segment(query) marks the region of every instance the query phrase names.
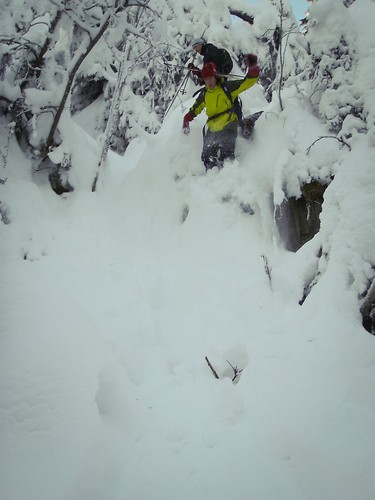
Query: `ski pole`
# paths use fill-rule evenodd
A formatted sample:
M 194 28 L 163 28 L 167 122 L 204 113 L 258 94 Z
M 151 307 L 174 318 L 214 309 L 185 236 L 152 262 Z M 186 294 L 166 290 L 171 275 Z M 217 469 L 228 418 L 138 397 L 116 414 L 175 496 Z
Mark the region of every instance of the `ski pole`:
M 185 95 L 186 93 L 186 89 L 188 81 L 188 78 L 185 77 L 185 82 L 181 90 L 182 95 Z M 189 73 L 186 75 L 189 76 Z
M 165 113 L 164 117 L 164 119 L 170 110 L 177 96 L 185 84 L 185 86 L 186 86 L 189 75 L 189 71 L 185 76 L 173 99 L 172 100 Z
M 163 62 L 163 64 L 170 67 L 174 67 L 184 69 L 190 71 L 191 71 L 191 68 L 186 67 L 188 66 L 183 65 L 167 63 L 168 62 Z
M 244 75 L 239 75 L 233 74 L 229 73 L 231 74 L 217 74 L 216 76 L 221 78 L 224 77 L 231 77 L 239 79 L 243 79 L 244 77 Z

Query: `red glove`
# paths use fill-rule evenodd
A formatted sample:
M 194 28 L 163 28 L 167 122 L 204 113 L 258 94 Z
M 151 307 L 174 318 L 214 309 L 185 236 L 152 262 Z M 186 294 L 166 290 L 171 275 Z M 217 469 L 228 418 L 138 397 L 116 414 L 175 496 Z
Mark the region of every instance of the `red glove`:
M 183 121 L 183 127 L 182 127 L 185 134 L 189 134 L 190 130 L 189 124 L 194 118 L 194 116 L 189 112 L 184 116 Z
M 192 74 L 198 77 L 200 77 L 201 71 L 193 63 L 189 63 L 188 66 L 189 69 L 191 70 Z
M 246 63 L 248 68 L 247 77 L 250 78 L 255 78 L 259 76 L 260 71 L 259 67 L 257 63 L 258 59 L 256 55 L 252 54 L 249 54 L 245 56 Z

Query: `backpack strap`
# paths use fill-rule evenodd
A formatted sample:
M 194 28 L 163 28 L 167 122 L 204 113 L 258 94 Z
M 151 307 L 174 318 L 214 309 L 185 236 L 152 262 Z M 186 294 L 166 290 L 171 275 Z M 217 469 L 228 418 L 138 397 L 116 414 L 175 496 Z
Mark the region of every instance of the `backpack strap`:
M 230 101 L 233 106 L 233 99 L 231 94 L 224 81 L 223 83 L 222 81 L 221 86 L 221 87 L 226 95 Z
M 238 96 L 234 101 L 231 94 L 224 81 L 221 85 L 221 86 L 226 95 L 230 101 L 232 105 L 232 109 L 233 111 L 236 115 L 237 116 L 239 125 L 241 125 L 243 121 L 242 106 L 242 104 L 240 99 Z
M 232 107 L 225 110 L 214 115 L 213 115 L 207 119 L 207 123 L 212 120 L 217 118 L 218 117 L 228 113 L 231 114 L 233 113 L 233 107 Z
M 205 93 L 206 89 L 207 88 L 203 87 L 201 88 L 194 92 L 195 93 L 191 96 L 193 97 L 197 96 L 199 94 L 204 91 Z
M 234 108 L 233 103 L 233 99 L 231 94 L 228 88 L 226 87 L 225 82 L 221 82 L 220 85 L 225 94 L 228 98 L 231 104 L 231 107 L 208 118 L 206 122 L 207 123 L 212 120 L 227 113 L 232 114 L 233 112 L 238 116 Z M 197 94 L 202 95 L 203 99 L 206 91 L 206 87 L 202 87 L 195 92 L 194 93 L 192 97 L 199 95 Z

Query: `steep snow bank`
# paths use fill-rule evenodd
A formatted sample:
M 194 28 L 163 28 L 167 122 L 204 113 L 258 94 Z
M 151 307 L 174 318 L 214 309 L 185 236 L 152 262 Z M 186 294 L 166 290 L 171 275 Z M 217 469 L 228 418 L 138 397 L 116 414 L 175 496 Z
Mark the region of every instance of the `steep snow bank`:
M 98 193 L 80 190 L 59 198 L 42 185 L 37 187 L 22 172 L 21 157 L 14 151 L 2 196 L 9 209 L 10 224 L 1 226 L 1 259 L 3 283 L 1 354 L 1 497 L 9 500 L 40 499 L 189 499 L 215 500 L 233 495 L 266 499 L 371 499 L 374 490 L 372 433 L 375 421 L 375 403 L 371 383 L 375 358 L 373 340 L 361 327 L 355 292 L 361 289 L 371 255 L 371 237 L 357 222 L 356 204 L 364 202 L 371 209 L 372 199 L 365 185 L 372 177 L 366 143 L 359 143 L 341 164 L 327 195 L 320 235 L 294 255 L 280 249 L 274 229 L 270 197 L 280 199 L 286 186 L 296 186 L 300 162 L 305 158 L 312 170 L 322 168 L 324 153 L 308 158 L 303 153 L 319 129 L 317 122 L 292 103 L 282 116 L 269 108 L 259 121 L 253 143 L 239 140 L 237 161 L 205 175 L 200 160 L 200 123 L 195 123 L 189 138 L 180 133 L 182 110 L 173 111 L 158 135 L 135 142 L 122 160 L 114 156 Z M 319 247 L 331 250 L 320 279 L 301 308 L 298 303 L 306 281 L 316 274 Z M 231 383 L 234 372 L 229 363 L 243 371 L 236 384 Z M 353 177 L 353 162 L 362 164 L 362 177 Z M 357 238 L 349 245 L 347 235 L 358 226 Z M 216 380 L 206 362 L 206 355 L 221 378 Z

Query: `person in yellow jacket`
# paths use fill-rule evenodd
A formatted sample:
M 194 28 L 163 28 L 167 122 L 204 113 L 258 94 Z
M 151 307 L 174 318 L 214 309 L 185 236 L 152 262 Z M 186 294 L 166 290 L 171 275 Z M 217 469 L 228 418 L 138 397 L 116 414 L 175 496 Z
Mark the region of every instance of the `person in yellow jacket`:
M 205 167 L 206 171 L 216 166 L 221 168 L 225 160 L 233 160 L 235 157 L 235 146 L 237 135 L 237 116 L 233 108 L 233 104 L 237 96 L 257 83 L 259 74 L 259 67 L 257 63 L 257 57 L 251 54 L 246 56 L 246 60 L 248 69 L 246 76 L 240 80 L 224 82 L 217 74 L 217 69 L 215 63 L 209 63 L 204 66 L 202 70 L 202 76 L 205 86 L 188 112 L 184 117 L 183 122 L 183 131 L 187 134 L 190 130 L 190 122 L 206 108 L 207 120 L 204 132 L 203 147 L 201 157 Z

